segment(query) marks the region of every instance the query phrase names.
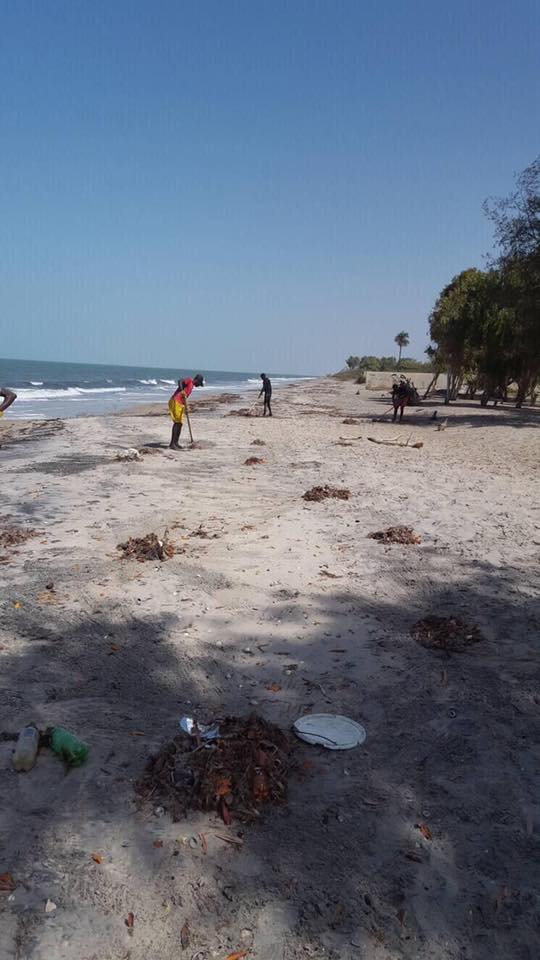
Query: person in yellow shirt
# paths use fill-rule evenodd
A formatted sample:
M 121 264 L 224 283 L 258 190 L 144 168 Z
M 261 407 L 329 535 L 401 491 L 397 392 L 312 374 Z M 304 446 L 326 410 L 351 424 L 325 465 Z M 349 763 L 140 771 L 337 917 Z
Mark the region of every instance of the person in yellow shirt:
M 173 422 L 170 449 L 176 450 L 180 450 L 179 442 L 187 400 L 195 387 L 200 387 L 204 386 L 204 379 L 201 374 L 197 374 L 194 378 L 188 377 L 186 379 L 178 380 L 178 385 L 177 389 L 171 397 L 168 404 L 169 413 Z

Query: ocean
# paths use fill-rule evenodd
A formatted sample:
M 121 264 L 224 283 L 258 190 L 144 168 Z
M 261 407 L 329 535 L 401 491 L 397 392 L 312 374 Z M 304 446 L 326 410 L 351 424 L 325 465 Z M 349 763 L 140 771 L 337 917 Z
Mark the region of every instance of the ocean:
M 205 378 L 206 386 L 196 391 L 199 396 L 219 392 L 243 392 L 260 387 L 259 373 L 167 368 L 0 359 L 0 385 L 14 390 L 19 396 L 7 415 L 11 419 L 45 419 L 114 413 L 142 403 L 165 402 L 175 389 L 177 379 L 200 372 Z M 275 387 L 285 383 L 312 378 L 284 374 L 269 374 Z

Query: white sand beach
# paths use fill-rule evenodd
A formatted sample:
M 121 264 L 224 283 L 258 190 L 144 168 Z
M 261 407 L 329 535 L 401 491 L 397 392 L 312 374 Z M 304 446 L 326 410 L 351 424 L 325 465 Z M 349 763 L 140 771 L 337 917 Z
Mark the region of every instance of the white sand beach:
M 169 452 L 170 421 L 164 416 L 113 416 L 28 424 L 1 423 L 2 526 L 33 527 L 40 535 L 1 552 L 0 873 L 12 876 L 14 888 L 0 894 L 0 956 L 6 960 L 225 960 L 231 953 L 261 960 L 494 960 L 534 960 L 539 928 L 539 684 L 540 410 L 428 403 L 407 411 L 403 425 L 375 422 L 389 402 L 349 383 L 329 379 L 288 386 L 275 393 L 273 419 L 231 417 L 226 404 L 192 412 L 197 449 Z M 225 825 L 216 813 L 193 811 L 180 823 L 138 801 L 134 788 L 149 756 L 175 735 L 184 713 L 205 720 L 255 712 L 287 731 L 303 713 L 342 713 L 366 726 L 366 743 L 338 753 L 298 742 L 286 806 L 263 809 L 257 823 Z M 13 736 L 28 723 L 65 726 L 91 745 L 87 763 L 70 772 L 45 748 L 28 774 L 12 771 Z M 458 654 L 428 650 L 411 638 L 411 625 L 430 614 L 459 617 L 479 627 L 484 639 Z M 177 553 L 164 563 L 122 560 L 116 546 L 130 537 L 167 531 Z M 422 540 L 415 546 L 381 544 L 367 535 L 397 524 L 410 525 Z M 302 493 L 317 483 L 349 488 L 351 499 L 306 503 Z M 140 462 L 116 461 L 115 450 L 147 447 Z M 422 441 L 420 448 L 375 444 L 367 439 Z M 190 936 L 182 949 L 181 931 L 187 921 Z M 243 464 L 250 455 L 264 458 L 257 466 Z

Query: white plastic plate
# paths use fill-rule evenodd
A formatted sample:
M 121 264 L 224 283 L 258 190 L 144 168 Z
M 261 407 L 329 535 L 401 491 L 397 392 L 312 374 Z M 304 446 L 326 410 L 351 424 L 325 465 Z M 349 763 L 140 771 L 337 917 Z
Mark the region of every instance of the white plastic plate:
M 298 737 L 311 744 L 317 744 L 332 750 L 346 750 L 351 749 L 363 743 L 367 735 L 365 728 L 353 720 L 344 716 L 331 714 L 313 714 L 304 716 L 295 721 L 293 728 Z

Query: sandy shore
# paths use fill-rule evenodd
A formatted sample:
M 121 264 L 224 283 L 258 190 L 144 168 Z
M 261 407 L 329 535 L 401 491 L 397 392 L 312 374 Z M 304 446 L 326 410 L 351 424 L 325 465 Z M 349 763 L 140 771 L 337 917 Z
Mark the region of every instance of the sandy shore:
M 540 845 L 538 680 L 540 501 L 540 414 L 536 411 L 452 406 L 445 431 L 429 418 L 437 404 L 424 405 L 401 426 L 372 422 L 388 405 L 353 385 L 329 380 L 285 387 L 276 394 L 273 420 L 194 411 L 193 428 L 202 449 L 169 452 L 167 419 L 128 416 L 1 426 L 2 522 L 37 529 L 40 535 L 1 555 L 0 874 L 11 873 L 17 888 L 0 894 L 0 956 L 6 960 L 222 960 L 237 950 L 259 960 L 397 960 L 534 960 L 540 953 Z M 253 711 L 286 729 L 304 712 L 338 712 L 365 724 L 368 740 L 356 750 L 338 753 L 306 745 L 297 747 L 302 776 L 292 777 L 287 807 L 265 812 L 254 826 L 224 825 L 217 817 L 195 812 L 179 824 L 137 805 L 134 788 L 149 755 L 177 732 L 178 719 L 187 712 L 204 719 Z M 28 722 L 65 725 L 92 745 L 87 764 L 69 772 L 45 749 L 30 774 L 11 770 L 12 736 Z M 457 614 L 479 627 L 485 639 L 463 653 L 441 654 L 414 642 L 409 630 L 419 617 Z M 178 552 L 166 563 L 121 561 L 116 548 L 126 537 L 167 530 Z M 422 537 L 419 546 L 381 545 L 367 534 L 394 524 L 408 524 Z M 301 496 L 311 485 L 327 483 L 350 488 L 351 499 L 308 503 Z M 118 447 L 151 449 L 139 463 L 114 460 Z M 366 438 L 421 440 L 421 449 L 373 444 Z M 182 951 L 180 931 L 187 920 L 191 939 Z M 242 847 L 221 841 L 223 832 L 243 839 Z M 252 454 L 266 461 L 253 468 L 243 464 Z M 202 525 L 210 539 L 190 535 Z

